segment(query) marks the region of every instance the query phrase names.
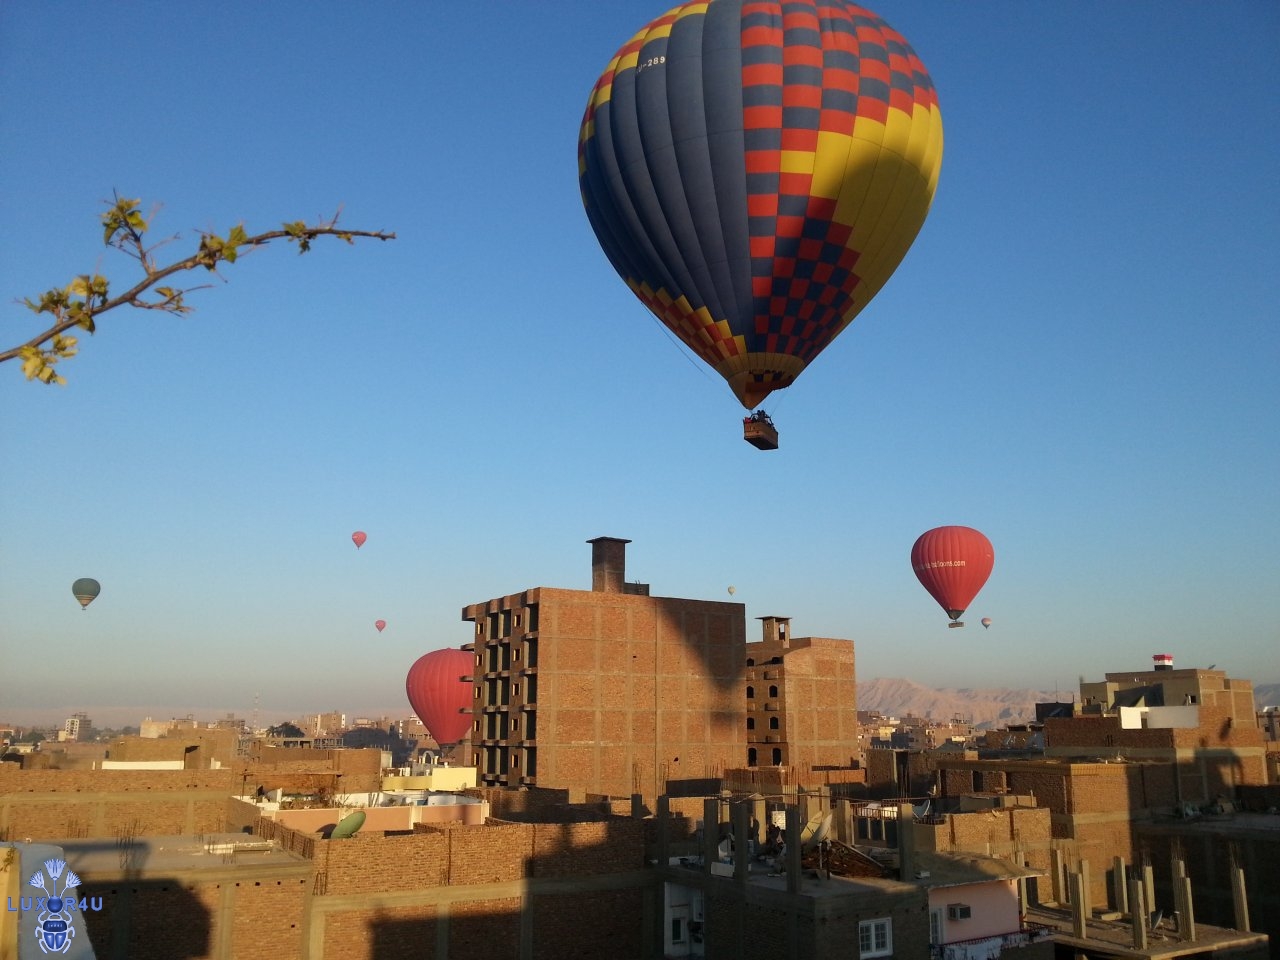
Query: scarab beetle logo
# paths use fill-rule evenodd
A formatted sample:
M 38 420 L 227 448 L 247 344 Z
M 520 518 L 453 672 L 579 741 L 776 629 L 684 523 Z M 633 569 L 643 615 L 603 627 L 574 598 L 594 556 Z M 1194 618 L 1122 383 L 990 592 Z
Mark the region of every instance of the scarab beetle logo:
M 81 884 L 81 880 L 75 872 L 67 870 L 66 860 L 51 859 L 44 862 L 50 885 L 46 887 L 45 874 L 38 870 L 30 877 L 29 885 L 44 891 L 48 897 L 36 898 L 39 909 L 36 919 L 35 936 L 45 954 L 68 953 L 75 933 L 72 911 L 76 904 L 74 895 L 68 897 L 68 893 Z M 65 871 L 65 877 L 60 891 L 58 883 Z

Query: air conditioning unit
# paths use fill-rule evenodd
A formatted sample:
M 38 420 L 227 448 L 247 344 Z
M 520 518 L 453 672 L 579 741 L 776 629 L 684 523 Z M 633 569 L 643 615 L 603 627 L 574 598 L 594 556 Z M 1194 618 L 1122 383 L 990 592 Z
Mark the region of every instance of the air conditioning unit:
M 960 903 L 947 904 L 947 916 L 949 920 L 959 920 L 971 918 L 971 909 L 969 905 Z

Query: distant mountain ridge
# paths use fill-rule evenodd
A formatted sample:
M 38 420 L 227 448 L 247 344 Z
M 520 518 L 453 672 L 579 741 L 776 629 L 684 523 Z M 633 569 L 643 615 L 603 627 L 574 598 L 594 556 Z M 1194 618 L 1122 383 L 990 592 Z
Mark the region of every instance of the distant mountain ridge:
M 904 678 L 879 678 L 857 683 L 857 708 L 861 711 L 874 711 L 885 715 L 898 717 L 910 715 L 945 721 L 958 717 L 980 729 L 990 729 L 1035 720 L 1035 703 L 1059 700 L 1069 701 L 1076 692 L 1058 693 L 1026 689 L 992 688 L 932 688 Z
M 1280 683 L 1254 684 L 1254 695 L 1255 703 L 1260 710 L 1268 706 L 1275 706 L 1280 707 Z
M 1079 695 L 1077 690 L 1059 691 L 1001 688 L 932 688 L 904 678 L 879 678 L 857 683 L 857 709 L 898 717 L 909 715 L 944 721 L 956 718 L 973 723 L 976 729 L 996 729 L 1007 725 L 1034 721 L 1036 702 L 1071 701 Z M 1267 706 L 1280 706 L 1280 682 L 1254 685 L 1255 702 L 1259 710 Z

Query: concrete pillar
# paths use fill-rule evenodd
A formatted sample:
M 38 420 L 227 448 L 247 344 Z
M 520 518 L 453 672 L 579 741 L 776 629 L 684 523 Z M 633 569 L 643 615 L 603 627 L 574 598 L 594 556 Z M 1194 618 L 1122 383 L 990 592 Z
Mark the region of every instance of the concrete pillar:
M 1067 903 L 1067 896 L 1064 886 L 1064 856 L 1061 848 L 1051 848 L 1051 870 L 1052 892 L 1053 901 L 1058 904 Z
M 800 818 L 799 808 L 794 805 L 788 805 L 786 809 L 786 825 L 785 832 L 786 854 L 785 860 L 787 889 L 788 893 L 794 894 L 799 893 L 801 882 L 801 838 L 802 824 Z
M 751 800 L 751 814 L 757 824 L 757 834 L 755 838 L 761 844 L 768 835 L 768 820 L 767 801 L 762 797 Z
M 1154 870 L 1150 864 L 1145 864 L 1142 869 L 1142 880 L 1144 891 L 1144 906 L 1145 912 L 1144 922 L 1155 909 Z
M 851 824 L 850 818 L 851 810 L 850 801 L 844 798 L 835 800 L 833 824 L 835 839 L 847 845 L 853 845 L 850 828 Z
M 1196 939 L 1194 912 L 1194 907 L 1192 899 L 1191 878 L 1183 876 L 1176 884 L 1175 888 L 1180 894 L 1181 905 L 1178 909 L 1178 933 L 1185 940 L 1193 943 Z
M 745 886 L 747 880 L 751 859 L 749 855 L 748 839 L 749 835 L 750 807 L 745 803 L 736 803 L 731 805 L 730 809 L 734 840 L 734 877 L 736 881 Z
M 671 856 L 670 848 L 671 838 L 670 809 L 669 797 L 664 794 L 657 797 L 657 848 L 656 855 L 660 865 L 664 867 L 668 864 Z
M 1088 860 L 1082 859 L 1079 865 L 1079 874 L 1081 878 L 1079 900 L 1080 911 L 1087 921 L 1092 915 L 1091 892 L 1091 877 Z M 1073 893 L 1073 902 L 1075 897 Z
M 1082 939 L 1087 938 L 1087 917 L 1084 911 L 1084 897 L 1082 891 L 1082 875 L 1078 873 L 1072 873 L 1069 877 L 1069 886 L 1071 901 L 1071 915 L 1073 936 Z
M 1133 933 L 1133 945 L 1136 950 L 1144 950 L 1148 947 L 1147 924 L 1147 912 L 1145 898 L 1145 887 L 1142 881 L 1136 877 L 1129 881 L 1129 898 L 1131 906 L 1131 922 Z
M 719 830 L 719 802 L 717 798 L 705 798 L 703 804 L 703 834 L 702 851 L 704 870 L 709 876 L 712 864 L 718 860 Z
M 1243 867 L 1233 866 L 1230 871 L 1232 894 L 1236 929 L 1247 933 L 1250 929 L 1250 920 L 1246 892 L 1246 885 Z
M 915 879 L 916 867 L 914 829 L 914 813 L 911 803 L 900 803 L 898 807 L 898 818 L 897 823 L 900 872 L 899 879 L 905 882 L 911 882 Z
M 1113 860 L 1112 890 L 1113 908 L 1122 914 L 1128 913 L 1128 907 L 1126 863 L 1123 857 L 1115 856 Z

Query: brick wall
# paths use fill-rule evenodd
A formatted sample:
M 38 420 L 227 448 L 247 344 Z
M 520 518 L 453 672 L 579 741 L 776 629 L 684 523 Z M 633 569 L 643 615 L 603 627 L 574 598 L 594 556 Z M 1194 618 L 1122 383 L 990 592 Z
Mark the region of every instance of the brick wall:
M 559 824 L 535 824 L 529 856 L 533 875 L 539 877 L 577 877 L 619 873 L 643 868 L 644 821 L 618 818 L 606 822 Z
M 201 879 L 190 875 L 165 877 L 101 879 L 86 874 L 82 896 L 102 898 L 102 911 L 81 914 L 97 956 L 103 960 L 202 960 L 206 958 L 277 957 L 283 960 L 301 956 L 305 909 L 311 886 L 310 874 L 284 876 L 240 867 L 233 873 L 219 870 L 216 878 Z
M 51 840 L 62 838 L 114 837 L 128 832 L 136 835 L 191 834 L 225 830 L 231 775 L 229 771 L 149 771 L 11 770 L 12 764 L 0 764 L 0 836 L 16 839 Z
M 438 910 L 433 904 L 404 907 L 384 906 L 350 909 L 326 915 L 324 924 L 323 957 L 345 960 L 437 960 Z
M 588 896 L 577 893 L 560 895 L 538 895 L 533 918 L 534 960 L 637 960 L 645 955 L 641 953 L 644 896 L 640 889 L 597 891 Z

